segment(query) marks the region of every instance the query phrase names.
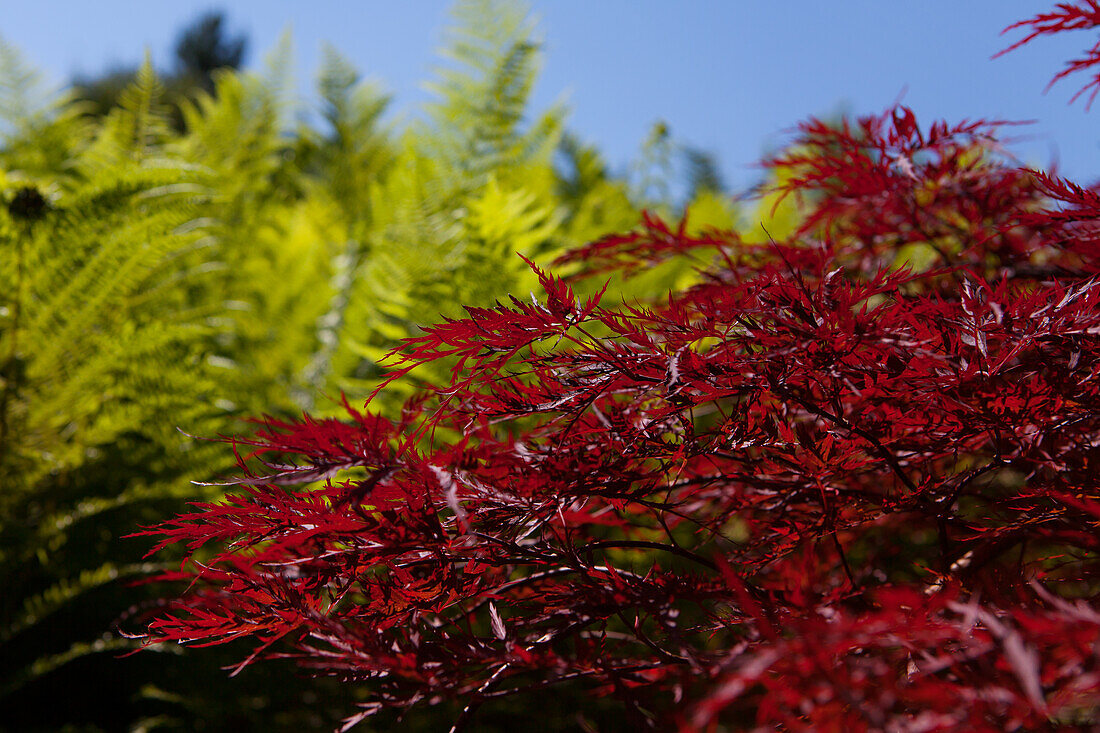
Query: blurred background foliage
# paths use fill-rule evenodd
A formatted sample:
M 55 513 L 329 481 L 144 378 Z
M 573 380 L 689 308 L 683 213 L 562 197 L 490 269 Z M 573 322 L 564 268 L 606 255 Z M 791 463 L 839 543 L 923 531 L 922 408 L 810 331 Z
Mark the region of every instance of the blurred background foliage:
M 169 649 L 118 658 L 135 644 L 116 631 L 164 590 L 133 582 L 153 567 L 143 556 L 148 543 L 125 535 L 164 518 L 188 501 L 215 499 L 220 489 L 201 485 L 233 470 L 228 447 L 191 437 L 237 434 L 248 416 L 334 413 L 340 394 L 360 403 L 384 373 L 378 359 L 399 340 L 444 317 L 537 289 L 537 281 L 517 252 L 544 266 L 569 247 L 636 226 L 643 208 L 673 219 L 690 207 L 689 229 L 735 228 L 739 217 L 711 157 L 677 143 L 659 121 L 629 173 L 618 177 L 581 135 L 566 128 L 566 109 L 530 110 L 528 100 L 538 72 L 540 45 L 525 8 L 509 1 L 460 1 L 433 80 L 434 103 L 404 126 L 387 121 L 389 99 L 380 85 L 367 81 L 334 49 L 326 49 L 315 109 L 302 109 L 292 97 L 290 36 L 270 51 L 261 73 L 239 72 L 248 39 L 229 34 L 219 14 L 205 15 L 180 35 L 175 69 L 157 74 L 148 58 L 140 68 L 76 80 L 68 91 L 52 95 L 11 44 L 0 43 L 0 592 L 0 730 L 331 730 L 363 694 L 353 686 L 296 680 L 288 667 L 254 666 L 230 682 L 219 667 L 240 658 L 241 649 L 193 655 Z M 668 267 L 611 287 L 611 299 L 656 298 L 694 273 Z M 575 709 L 547 719 L 547 729 L 615 728 L 614 718 L 582 720 Z M 395 410 L 409 391 L 384 394 L 375 408 Z M 673 201 L 671 181 L 690 195 Z

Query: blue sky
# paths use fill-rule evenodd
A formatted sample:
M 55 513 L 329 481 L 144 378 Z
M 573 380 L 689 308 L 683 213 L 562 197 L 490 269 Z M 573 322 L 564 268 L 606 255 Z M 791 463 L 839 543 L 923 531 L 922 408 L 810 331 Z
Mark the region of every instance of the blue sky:
M 760 176 L 752 165 L 764 151 L 782 144 L 785 130 L 809 115 L 879 112 L 901 96 L 921 120 L 979 118 L 1038 121 L 1008 133 L 1022 139 L 1010 147 L 1028 164 L 1045 167 L 1057 156 L 1063 173 L 1086 183 L 1100 177 L 1100 102 L 1090 114 L 1081 102 L 1066 104 L 1079 85 L 1071 79 L 1042 94 L 1050 77 L 1068 60 L 1094 41 L 1096 33 L 1080 32 L 1038 41 L 999 60 L 989 58 L 1018 36 L 1002 37 L 999 31 L 1012 22 L 1052 8 L 1053 0 L 925 0 L 919 4 L 874 0 L 764 2 L 756 0 L 536 0 L 532 4 L 544 43 L 544 65 L 533 103 L 537 110 L 563 98 L 570 107 L 569 126 L 603 151 L 616 170 L 624 170 L 657 119 L 667 122 L 676 140 L 715 153 L 728 183 L 744 188 Z M 309 0 L 236 0 L 224 3 L 116 0 L 19 2 L 0 0 L 0 36 L 22 50 L 29 61 L 59 83 L 78 73 L 93 74 L 111 66 L 136 64 L 147 46 L 160 67 L 169 67 L 177 31 L 203 11 L 225 9 L 231 31 L 243 31 L 250 37 L 249 65 L 257 65 L 287 27 L 294 33 L 297 79 L 305 94 L 317 70 L 322 42 L 328 41 L 393 94 L 397 111 L 409 114 L 428 96 L 420 87 L 430 76 L 448 19 L 448 3 L 441 0 Z

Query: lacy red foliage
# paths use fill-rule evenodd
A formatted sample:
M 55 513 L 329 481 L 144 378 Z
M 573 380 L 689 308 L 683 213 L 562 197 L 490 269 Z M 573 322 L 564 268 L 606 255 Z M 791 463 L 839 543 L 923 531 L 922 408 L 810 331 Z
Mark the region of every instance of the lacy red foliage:
M 1002 55 L 1018 48 L 1043 35 L 1051 35 L 1072 30 L 1085 30 L 1100 26 L 1100 0 L 1079 0 L 1075 2 L 1059 3 L 1053 12 L 1039 14 L 1029 19 L 1018 22 L 1006 28 L 1003 33 L 1018 29 L 1029 29 L 1028 33 L 1025 37 L 998 53 L 995 57 Z M 1100 40 L 1078 58 L 1067 62 L 1066 68 L 1054 76 L 1048 85 L 1047 90 L 1058 81 L 1078 72 L 1091 70 L 1100 63 Z M 1091 89 L 1086 109 L 1090 107 L 1100 90 L 1100 70 L 1094 71 L 1092 79 L 1071 98 L 1071 103 Z
M 786 191 L 803 199 L 805 222 L 789 240 L 752 245 L 729 232 L 694 236 L 649 217 L 638 231 L 592 243 L 559 263 L 588 274 L 645 268 L 671 258 L 692 257 L 700 266 L 699 284 L 642 306 L 580 300 L 563 280 L 539 271 L 545 293 L 436 325 L 392 352 L 392 379 L 408 379 L 416 366 L 445 359 L 453 377 L 390 419 L 349 409 L 348 420 L 264 421 L 242 457 L 241 493 L 176 518 L 151 531 L 167 544 L 214 547 L 185 567 L 195 581 L 186 595 L 149 625 L 149 640 L 205 644 L 252 636 L 259 654 L 290 656 L 319 673 L 372 682 L 376 697 L 350 724 L 377 709 L 457 698 L 468 705 L 460 724 L 483 702 L 571 680 L 618 699 L 644 724 L 661 729 L 921 730 L 1073 729 L 1100 721 L 1100 531 L 1100 266 L 1095 231 L 1100 201 L 1092 189 L 1013 167 L 995 155 L 991 124 L 918 126 L 911 110 L 898 108 L 839 127 L 810 120 L 790 151 L 772 160 Z M 913 247 L 928 248 L 923 263 L 903 266 Z
M 854 126 L 845 119 L 839 126 L 813 119 L 800 125 L 792 147 L 764 164 L 779 171 L 782 196 L 793 195 L 816 202 L 797 233 L 846 239 L 865 252 L 861 266 L 872 270 L 881 265 L 883 254 L 891 258 L 904 246 L 917 244 L 934 251 L 943 264 L 981 267 L 986 252 L 993 250 L 1007 262 L 1029 258 L 1032 243 L 1025 232 L 1015 231 L 1011 217 L 1039 194 L 1026 170 L 1005 166 L 996 156 L 1000 148 L 994 133 L 1004 122 L 933 123 L 925 133 L 917 125 L 912 110 L 899 106 L 881 115 L 859 118 Z M 961 241 L 966 245 L 959 251 L 944 249 Z

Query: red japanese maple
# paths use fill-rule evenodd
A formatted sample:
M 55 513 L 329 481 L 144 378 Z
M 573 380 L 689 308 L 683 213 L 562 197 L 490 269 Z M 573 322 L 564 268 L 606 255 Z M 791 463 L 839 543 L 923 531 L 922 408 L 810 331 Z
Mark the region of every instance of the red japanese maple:
M 1100 25 L 1100 0 L 1076 0 L 1076 2 L 1058 3 L 1052 12 L 1039 14 L 1029 19 L 1018 22 L 1005 29 L 1005 33 L 1019 29 L 1028 29 L 1030 33 L 996 55 L 999 56 L 1014 50 L 1043 35 L 1051 35 L 1073 30 L 1087 30 Z M 1100 71 L 1093 68 L 1100 63 L 1100 40 L 1084 53 L 1082 57 L 1067 62 L 1066 68 L 1054 76 L 1048 85 L 1048 89 L 1057 82 L 1077 72 L 1088 71 L 1093 74 L 1092 80 L 1075 94 L 1071 102 L 1091 89 L 1086 107 L 1090 107 L 1100 90 Z
M 1092 189 L 1010 165 L 997 154 L 994 123 L 919 126 L 910 110 L 898 107 L 839 126 L 807 121 L 788 152 L 767 162 L 806 211 L 802 226 L 788 240 L 750 243 L 729 232 L 694 236 L 649 217 L 637 231 L 592 243 L 557 263 L 576 279 L 689 257 L 700 263 L 699 284 L 642 306 L 578 299 L 568 281 L 537 269 L 545 293 L 432 326 L 391 353 L 391 381 L 437 359 L 453 364 L 450 383 L 429 390 L 392 419 L 347 408 L 347 420 L 262 421 L 241 461 L 240 493 L 164 523 L 161 545 L 213 546 L 181 574 L 197 582 L 149 627 L 149 639 L 205 644 L 251 636 L 258 655 L 289 654 L 319 673 L 372 682 L 377 697 L 348 724 L 382 707 L 458 698 L 467 704 L 459 725 L 483 702 L 566 681 L 584 681 L 658 728 L 760 727 L 811 730 L 1067 729 L 1100 722 L 1100 530 L 1100 198 Z M 1096 26 L 1097 5 L 1059 5 L 1059 16 Z M 1034 33 L 1061 29 L 1039 15 Z

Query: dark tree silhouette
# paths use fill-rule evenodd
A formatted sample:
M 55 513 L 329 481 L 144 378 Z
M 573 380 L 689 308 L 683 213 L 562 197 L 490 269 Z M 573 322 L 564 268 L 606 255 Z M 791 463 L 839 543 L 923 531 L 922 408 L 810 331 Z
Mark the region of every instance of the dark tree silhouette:
M 235 69 L 241 67 L 247 48 L 247 37 L 242 34 L 231 38 L 226 35 L 224 13 L 217 11 L 203 15 L 180 34 L 175 49 L 177 64 L 176 78 L 189 80 L 209 92 L 213 91 L 212 74 L 218 69 L 227 68 Z
M 179 33 L 175 48 L 176 65 L 172 73 L 162 75 L 165 97 L 173 109 L 172 119 L 177 128 L 182 128 L 182 117 L 178 112 L 178 103 L 200 90 L 210 93 L 214 91 L 213 76 L 218 69 L 239 69 L 245 58 L 247 49 L 247 35 L 241 34 L 232 37 L 227 34 L 224 12 L 212 11 L 200 17 Z M 88 103 L 88 113 L 94 116 L 104 116 L 117 104 L 120 94 L 133 80 L 137 72 L 136 67 L 119 66 L 96 76 L 74 78 L 72 85 L 75 95 Z

